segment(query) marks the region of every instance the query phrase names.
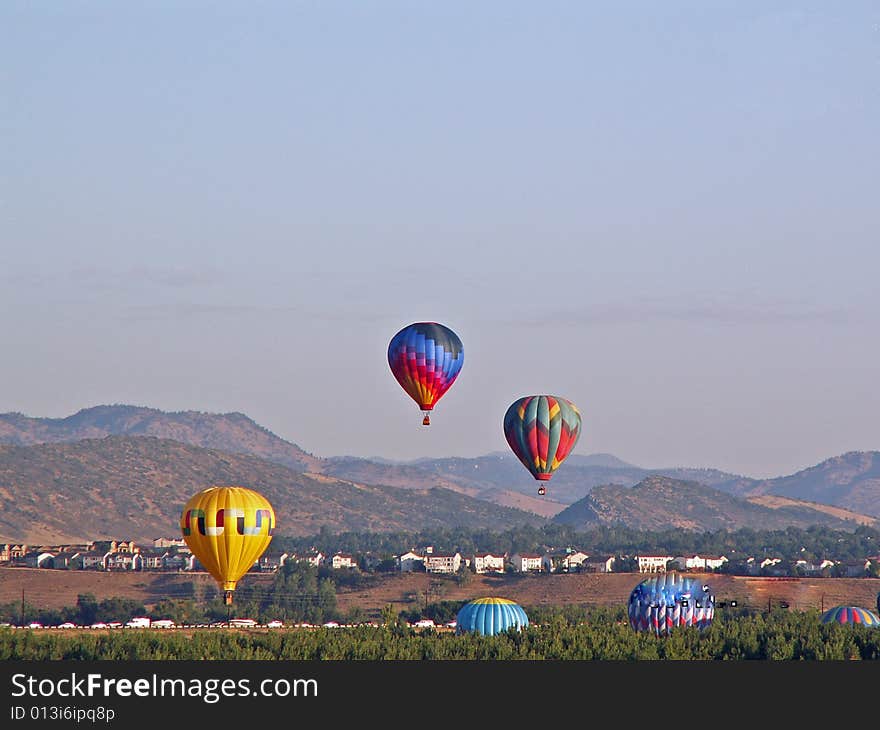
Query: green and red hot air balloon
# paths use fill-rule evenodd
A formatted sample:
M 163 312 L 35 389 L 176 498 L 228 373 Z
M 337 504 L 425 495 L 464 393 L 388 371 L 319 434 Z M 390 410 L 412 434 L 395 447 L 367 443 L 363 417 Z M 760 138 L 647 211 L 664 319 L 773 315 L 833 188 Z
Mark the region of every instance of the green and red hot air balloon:
M 551 395 L 531 395 L 520 398 L 512 403 L 506 411 L 503 422 L 504 434 L 511 449 L 537 481 L 549 481 L 556 470 L 571 452 L 578 440 L 581 430 L 581 414 L 576 405 L 567 399 Z M 539 495 L 545 494 L 546 490 L 542 483 L 538 490 Z

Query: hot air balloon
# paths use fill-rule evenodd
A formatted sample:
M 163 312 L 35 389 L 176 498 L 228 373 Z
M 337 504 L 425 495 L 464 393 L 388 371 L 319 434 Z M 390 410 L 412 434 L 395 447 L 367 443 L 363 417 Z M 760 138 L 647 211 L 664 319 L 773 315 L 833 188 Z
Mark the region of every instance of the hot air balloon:
M 640 632 L 652 632 L 658 636 L 667 636 L 677 627 L 694 626 L 702 630 L 710 625 L 714 617 L 714 609 L 715 599 L 709 586 L 694 579 L 678 576 L 675 571 L 648 578 L 640 582 L 631 592 L 628 602 L 628 616 L 631 627 Z
M 574 448 L 581 433 L 581 416 L 577 407 L 570 400 L 551 395 L 530 395 L 518 399 L 509 406 L 503 419 L 503 428 L 506 439 L 511 449 L 537 481 L 549 481 L 556 470 Z M 537 491 L 541 496 L 547 492 L 542 484 Z
M 821 614 L 820 619 L 821 623 L 857 624 L 875 628 L 880 626 L 880 618 L 871 611 L 859 607 L 840 605 L 832 608 Z
M 528 626 L 529 620 L 524 610 L 516 603 L 508 599 L 496 597 L 488 597 L 476 599 L 466 604 L 459 610 L 456 620 L 456 633 L 460 634 L 469 632 L 488 636 L 504 632 L 511 628 L 521 629 Z
M 444 325 L 434 322 L 416 322 L 400 330 L 389 343 L 387 357 L 392 373 L 404 390 L 416 403 L 423 412 L 423 425 L 430 425 L 430 412 L 455 381 L 463 365 L 463 345 L 457 334 Z
M 230 606 L 237 581 L 255 564 L 270 543 L 276 523 L 274 510 L 269 502 L 258 492 L 241 486 L 215 486 L 204 490 L 191 497 L 183 509 L 180 525 L 183 538 L 195 556 L 225 591 L 225 604 Z

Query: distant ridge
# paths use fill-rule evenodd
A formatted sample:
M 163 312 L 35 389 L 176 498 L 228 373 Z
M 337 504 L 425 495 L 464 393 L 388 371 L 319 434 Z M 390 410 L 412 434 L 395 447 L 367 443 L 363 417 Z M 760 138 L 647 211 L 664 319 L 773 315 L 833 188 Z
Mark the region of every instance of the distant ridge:
M 610 454 L 571 455 L 547 484 L 547 495 L 538 497 L 534 480 L 512 453 L 502 449 L 480 457 L 421 458 L 409 461 L 345 456 L 316 457 L 238 412 L 217 414 L 194 411 L 164 412 L 154 408 L 120 404 L 89 407 L 65 418 L 34 418 L 18 413 L 0 414 L 0 443 L 21 446 L 98 439 L 110 436 L 153 437 L 234 454 L 250 455 L 279 464 L 299 473 L 324 476 L 357 484 L 415 490 L 439 488 L 504 508 L 514 508 L 549 519 L 590 495 L 595 488 L 615 485 L 626 490 L 654 475 L 691 483 L 750 501 L 765 507 L 774 506 L 777 517 L 790 514 L 781 509 L 787 499 L 802 503 L 803 510 L 820 505 L 846 510 L 869 521 L 880 517 L 880 451 L 854 451 L 835 456 L 791 475 L 759 480 L 708 468 L 683 467 L 648 469 L 630 464 Z M 836 514 L 848 520 L 844 513 L 831 511 L 815 518 L 821 523 Z
M 81 410 L 66 418 L 32 418 L 19 413 L 0 414 L 0 443 L 24 446 L 44 443 L 69 442 L 115 435 L 146 436 L 169 439 L 201 447 L 219 449 L 233 453 L 249 453 L 303 471 L 317 471 L 320 460 L 293 443 L 283 440 L 245 415 L 237 412 L 218 414 L 195 411 L 166 412 L 153 408 L 129 405 L 101 405 Z
M 848 514 L 843 510 L 833 510 L 793 500 L 747 500 L 695 482 L 684 481 L 652 474 L 631 488 L 609 485 L 594 488 L 589 495 L 556 515 L 552 521 L 581 530 L 597 525 L 612 526 L 619 523 L 633 529 L 650 530 L 678 529 L 696 531 L 727 529 L 734 530 L 743 527 L 755 529 L 779 529 L 781 524 L 803 528 L 818 524 L 837 529 L 853 529 L 859 525 L 880 526 L 880 520 L 871 520 L 857 514 Z
M 332 531 L 416 531 L 457 526 L 500 530 L 525 524 L 543 524 L 543 518 L 520 510 L 503 507 L 440 488 L 405 489 L 376 485 L 363 485 L 318 474 L 306 474 L 255 456 L 204 448 L 149 436 L 106 436 L 102 438 L 21 446 L 0 445 L 0 542 L 60 543 L 99 539 L 134 539 L 143 544 L 157 537 L 178 536 L 181 510 L 190 496 L 211 485 L 240 485 L 255 489 L 270 499 L 277 516 L 277 534 L 295 536 L 316 535 L 323 527 Z

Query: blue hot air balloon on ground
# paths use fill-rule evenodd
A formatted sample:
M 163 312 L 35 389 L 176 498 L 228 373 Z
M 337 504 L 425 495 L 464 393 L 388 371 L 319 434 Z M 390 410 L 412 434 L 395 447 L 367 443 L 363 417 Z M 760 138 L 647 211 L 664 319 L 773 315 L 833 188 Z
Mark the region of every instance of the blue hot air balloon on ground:
M 459 610 L 456 620 L 456 633 L 460 634 L 469 632 L 488 636 L 503 633 L 512 628 L 519 630 L 528 626 L 529 620 L 523 608 L 513 601 L 504 598 L 492 597 L 476 599 L 466 604 Z
M 652 632 L 658 636 L 667 636 L 677 627 L 694 626 L 702 630 L 710 625 L 714 616 L 715 599 L 709 586 L 692 578 L 682 577 L 672 572 L 648 578 L 640 582 L 631 592 L 628 602 L 628 616 L 630 625 L 637 631 Z

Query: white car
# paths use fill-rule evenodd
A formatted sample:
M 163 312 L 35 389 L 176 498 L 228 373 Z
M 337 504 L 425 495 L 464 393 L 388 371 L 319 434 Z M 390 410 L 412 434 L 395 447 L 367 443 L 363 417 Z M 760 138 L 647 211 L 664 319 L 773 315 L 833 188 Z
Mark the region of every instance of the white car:
M 38 622 L 32 622 L 28 624 L 27 628 L 34 629 L 43 628 L 42 624 Z
M 268 628 L 280 628 L 284 626 L 283 622 L 279 620 L 274 620 L 270 621 L 266 624 Z
M 420 619 L 413 624 L 414 627 L 425 628 L 431 627 L 432 628 L 436 626 L 435 622 L 430 619 Z
M 163 629 L 174 628 L 176 625 L 174 621 L 169 619 L 161 619 L 152 621 L 151 626 L 154 628 Z
M 77 628 L 76 624 L 71 622 L 65 622 L 58 625 L 57 628 L 62 629 L 66 629 Z
M 103 622 L 95 622 L 97 623 L 92 623 L 89 628 L 94 629 L 104 629 L 108 628 L 108 624 L 107 624 Z

